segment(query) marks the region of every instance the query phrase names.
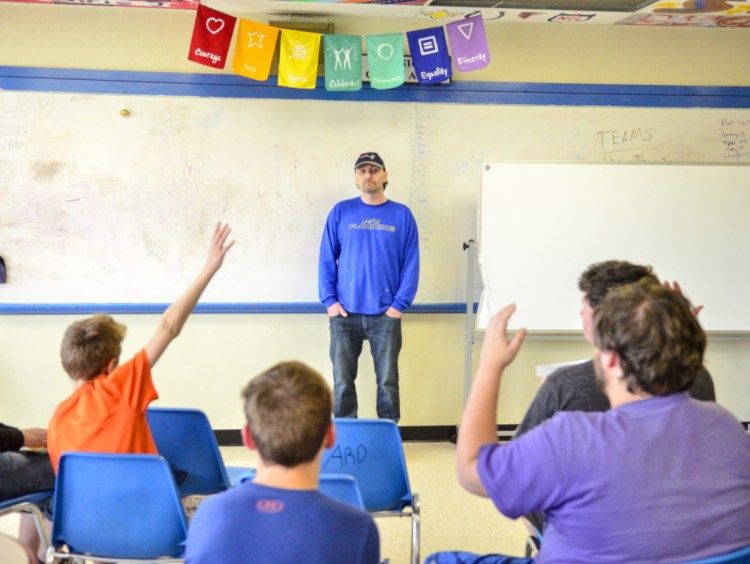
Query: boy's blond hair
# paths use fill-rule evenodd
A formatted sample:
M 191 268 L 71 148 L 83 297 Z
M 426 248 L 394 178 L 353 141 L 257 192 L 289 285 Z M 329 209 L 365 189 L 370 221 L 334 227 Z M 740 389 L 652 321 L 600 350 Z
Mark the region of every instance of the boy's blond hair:
M 73 380 L 91 380 L 105 372 L 107 365 L 114 359 L 119 359 L 121 352 L 121 345 L 126 333 L 126 325 L 117 322 L 110 316 L 106 314 L 98 314 L 89 318 L 77 321 L 70 325 L 66 330 L 62 341 L 60 354 L 64 369 Z

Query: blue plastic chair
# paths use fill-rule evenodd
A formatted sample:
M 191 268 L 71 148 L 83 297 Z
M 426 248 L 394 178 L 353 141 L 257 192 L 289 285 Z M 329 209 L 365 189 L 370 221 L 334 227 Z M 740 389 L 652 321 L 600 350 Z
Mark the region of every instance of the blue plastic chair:
M 319 491 L 325 495 L 342 502 L 352 505 L 357 508 L 366 511 L 366 509 L 362 495 L 356 480 L 352 475 L 346 474 L 321 474 L 319 481 Z M 237 484 L 246 480 L 252 480 L 256 475 L 256 469 L 246 469 L 243 473 L 238 475 Z
M 47 559 L 84 558 L 101 562 L 121 562 L 125 560 L 151 560 L 165 558 L 165 562 L 182 562 L 187 531 L 187 523 L 173 475 L 166 460 L 158 455 L 82 453 L 70 452 L 62 455 L 58 469 L 51 541 Z
M 411 560 L 413 564 L 419 563 L 420 541 L 420 507 L 418 494 L 411 491 L 399 430 L 395 423 L 389 420 L 375 419 L 348 419 L 336 418 L 336 444 L 330 449 L 325 450 L 321 467 L 321 475 L 332 474 L 349 474 L 355 478 L 360 488 L 366 510 L 376 517 L 410 517 L 412 522 L 412 545 Z
M 356 479 L 352 475 L 346 474 L 324 474 L 320 476 L 319 487 L 320 492 L 327 496 L 362 510 L 366 510 L 366 506 Z
M 237 483 L 241 474 L 246 472 L 248 468 L 225 467 L 213 430 L 205 413 L 197 409 L 173 408 L 148 408 L 147 417 L 152 436 L 159 452 L 169 463 L 176 475 L 181 496 L 194 495 L 209 495 L 223 491 Z
M 750 564 L 750 546 L 748 546 L 743 548 L 727 553 L 703 559 L 691 561 L 684 564 Z
M 35 526 L 40 539 L 41 547 L 46 551 L 49 546 L 49 538 L 44 523 L 44 517 L 38 505 L 54 496 L 54 490 L 45 490 L 2 501 L 0 501 L 0 516 L 15 513 L 26 513 L 31 515 L 34 520 Z

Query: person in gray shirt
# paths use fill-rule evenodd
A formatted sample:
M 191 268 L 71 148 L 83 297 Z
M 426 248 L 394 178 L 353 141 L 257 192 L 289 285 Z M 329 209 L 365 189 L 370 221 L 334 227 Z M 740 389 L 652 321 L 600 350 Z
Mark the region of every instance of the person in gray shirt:
M 514 437 L 520 436 L 550 418 L 559 411 L 584 411 L 588 412 L 605 411 L 611 407 L 609 401 L 596 384 L 594 372 L 593 359 L 579 364 L 560 368 L 548 376 L 540 388 L 515 433 Z M 688 392 L 695 399 L 705 401 L 716 401 L 714 386 L 710 373 L 703 367 Z
M 515 439 L 551 418 L 559 411 L 583 411 L 588 412 L 605 411 L 610 408 L 609 400 L 596 383 L 593 360 L 560 368 L 547 377 L 537 392 L 530 406 L 515 433 Z M 578 282 L 579 289 L 583 292 L 581 313 L 584 336 L 589 343 L 593 343 L 592 322 L 594 308 L 600 304 L 611 289 L 636 282 L 647 277 L 657 278 L 650 266 L 637 265 L 624 261 L 611 260 L 590 265 L 581 275 Z M 714 386 L 710 373 L 703 366 L 688 392 L 695 400 L 716 401 Z M 532 514 L 525 518 L 540 532 L 543 528 L 543 521 L 540 514 Z M 701 307 L 696 307 L 693 311 L 696 316 Z M 679 291 L 679 285 L 674 282 L 674 288 Z

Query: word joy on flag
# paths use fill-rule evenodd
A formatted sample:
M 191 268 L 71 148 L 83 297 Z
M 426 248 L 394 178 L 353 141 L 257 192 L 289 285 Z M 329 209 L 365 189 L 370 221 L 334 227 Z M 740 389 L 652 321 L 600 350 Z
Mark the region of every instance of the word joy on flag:
M 234 73 L 259 81 L 264 81 L 268 79 L 277 40 L 280 29 L 275 27 L 246 20 L 240 18 L 232 68 Z
M 214 68 L 221 69 L 225 67 L 228 50 L 233 35 L 236 18 L 200 4 L 197 11 L 188 59 L 195 62 Z
M 482 69 L 490 63 L 490 56 L 487 44 L 483 20 L 480 14 L 466 19 L 446 24 L 446 28 L 453 56 L 453 62 L 458 71 L 464 72 Z

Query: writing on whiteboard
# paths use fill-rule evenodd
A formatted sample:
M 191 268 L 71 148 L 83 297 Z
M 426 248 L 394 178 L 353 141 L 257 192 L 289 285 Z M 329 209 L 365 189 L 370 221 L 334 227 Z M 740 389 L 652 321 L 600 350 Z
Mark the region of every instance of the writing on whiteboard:
M 723 149 L 723 159 L 729 161 L 742 161 L 750 158 L 750 146 L 748 143 L 748 132 L 750 132 L 750 119 L 722 119 L 720 123 L 720 132 Z
M 0 94 L 0 118 L 14 118 L 47 115 L 51 115 L 54 104 L 54 95 L 37 93 L 32 94 L 26 93 L 18 95 L 11 93 Z
M 632 128 L 602 130 L 596 131 L 594 143 L 599 150 L 602 160 L 609 162 L 667 162 L 672 160 L 662 154 L 654 128 L 650 127 L 630 127 Z

